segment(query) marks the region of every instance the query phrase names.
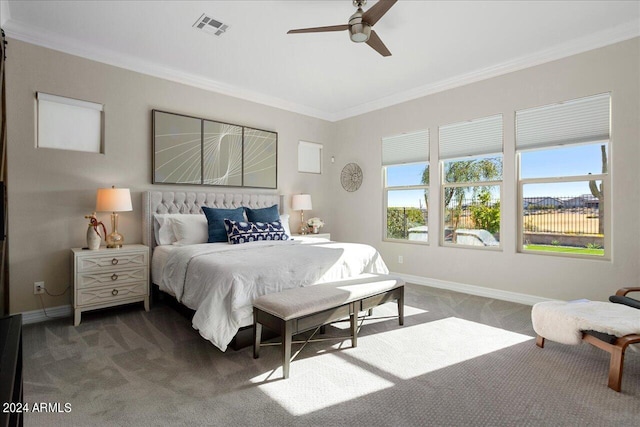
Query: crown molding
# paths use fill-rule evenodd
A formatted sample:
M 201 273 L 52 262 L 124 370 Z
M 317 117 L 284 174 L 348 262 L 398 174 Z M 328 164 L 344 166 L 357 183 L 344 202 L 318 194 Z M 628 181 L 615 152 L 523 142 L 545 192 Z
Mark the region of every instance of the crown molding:
M 7 1 L 0 0 L 3 21 L 8 17 L 3 27 L 8 37 L 29 43 L 125 69 L 241 99 L 332 122 L 336 122 L 440 92 L 502 75 L 581 53 L 640 36 L 640 24 L 638 20 L 567 42 L 539 52 L 479 70 L 445 79 L 441 81 L 418 87 L 339 111 L 329 112 L 246 89 L 143 60 L 129 55 L 124 55 L 107 49 L 97 48 L 86 43 L 50 32 L 45 32 L 11 19 Z
M 456 76 L 434 83 L 418 87 L 357 106 L 337 112 L 332 116 L 332 121 L 339 121 L 398 104 L 447 90 L 528 68 L 613 44 L 640 36 L 640 21 L 636 20 L 616 27 L 573 40 L 533 54 L 465 74 Z
M 39 30 L 15 20 L 8 20 L 4 29 L 8 37 L 25 42 L 58 51 L 144 74 L 222 94 L 300 114 L 325 120 L 332 121 L 333 115 L 322 110 L 292 102 L 279 98 L 202 77 L 131 56 L 122 54 L 106 49 L 93 46 L 78 40 L 52 33 Z

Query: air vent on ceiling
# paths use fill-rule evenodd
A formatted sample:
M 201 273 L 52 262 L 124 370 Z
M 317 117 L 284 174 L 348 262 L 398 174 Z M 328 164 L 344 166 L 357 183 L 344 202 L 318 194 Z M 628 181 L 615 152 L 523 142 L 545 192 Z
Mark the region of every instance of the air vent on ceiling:
M 193 26 L 194 27 L 216 36 L 220 36 L 225 33 L 228 28 L 228 25 L 222 23 L 210 17 L 203 13 L 198 19 Z

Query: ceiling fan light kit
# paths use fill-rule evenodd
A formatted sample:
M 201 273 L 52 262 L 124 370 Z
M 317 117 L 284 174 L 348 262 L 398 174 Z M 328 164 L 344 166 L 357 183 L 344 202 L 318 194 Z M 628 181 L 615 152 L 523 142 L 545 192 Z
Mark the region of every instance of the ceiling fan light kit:
M 372 7 L 363 13 L 362 7 L 366 2 L 366 0 L 353 0 L 353 3 L 357 10 L 349 19 L 348 24 L 344 25 L 339 25 L 290 30 L 288 34 L 316 32 L 324 32 L 349 30 L 350 38 L 353 42 L 360 43 L 365 42 L 376 51 L 383 56 L 391 56 L 391 52 L 387 48 L 372 28 L 375 24 L 398 0 L 380 0 Z

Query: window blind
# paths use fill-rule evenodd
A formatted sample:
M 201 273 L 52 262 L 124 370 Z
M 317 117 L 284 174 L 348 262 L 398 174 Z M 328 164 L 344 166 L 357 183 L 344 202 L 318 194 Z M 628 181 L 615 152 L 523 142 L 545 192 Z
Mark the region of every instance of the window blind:
M 503 150 L 503 131 L 502 114 L 488 117 L 481 118 L 459 123 L 439 127 L 439 137 L 440 159 L 451 159 L 472 156 L 495 154 L 501 154 Z
M 561 145 L 585 143 L 610 140 L 610 93 L 598 95 L 520 111 L 516 111 L 516 148 L 520 150 L 541 148 Z
M 102 147 L 102 118 L 103 105 L 96 103 L 37 92 L 37 109 L 38 113 L 37 144 L 38 148 L 50 148 L 72 150 L 99 153 L 103 152 Z
M 409 163 L 425 162 L 429 160 L 429 130 L 425 130 L 388 137 L 382 138 L 382 165 L 385 166 Z

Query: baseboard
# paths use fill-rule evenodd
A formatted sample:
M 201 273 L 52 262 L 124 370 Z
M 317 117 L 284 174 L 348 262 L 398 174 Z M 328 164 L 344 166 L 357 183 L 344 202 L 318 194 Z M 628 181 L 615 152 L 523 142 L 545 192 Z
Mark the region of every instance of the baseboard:
M 479 296 L 512 302 L 531 306 L 539 302 L 549 301 L 552 299 L 525 294 L 506 291 L 490 288 L 447 281 L 399 273 L 390 273 L 402 278 L 409 283 L 443 289 Z
M 65 305 L 61 306 L 53 307 L 46 309 L 46 313 L 41 309 L 25 312 L 22 313 L 22 321 L 23 325 L 37 323 L 50 320 L 57 318 L 69 317 L 72 316 L 73 312 L 71 305 Z

